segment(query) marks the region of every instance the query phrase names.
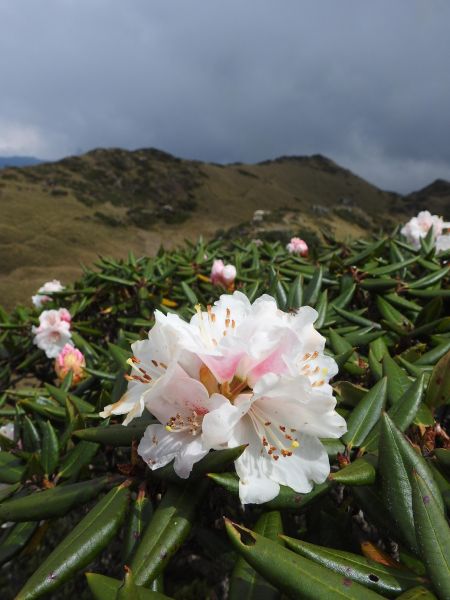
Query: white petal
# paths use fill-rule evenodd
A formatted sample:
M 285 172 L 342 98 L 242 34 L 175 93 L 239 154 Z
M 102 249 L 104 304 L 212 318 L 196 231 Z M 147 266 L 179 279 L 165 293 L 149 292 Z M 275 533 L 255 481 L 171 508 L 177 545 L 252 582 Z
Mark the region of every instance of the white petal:
M 282 485 L 290 486 L 294 491 L 301 493 L 308 493 L 312 488 L 314 483 L 321 483 L 325 481 L 330 472 L 330 468 L 328 456 L 322 444 L 317 438 L 305 435 L 301 435 L 299 439 L 300 446 L 294 450 L 292 456 L 285 457 L 281 456 L 277 461 L 274 461 L 271 478 L 275 481 Z
M 248 416 L 244 418 L 235 430 L 237 446 L 244 443 L 249 443 L 249 445 L 243 453 L 235 462 L 236 471 L 239 477 L 239 493 L 240 499 L 243 504 L 252 503 L 258 504 L 270 501 L 278 495 L 279 491 L 279 484 L 271 478 L 272 467 L 272 463 L 261 454 L 261 444 L 255 433 Z
M 152 470 L 162 467 L 169 463 L 179 452 L 186 441 L 183 434 L 176 434 L 168 432 L 163 425 L 149 425 L 146 430 L 140 442 L 137 450 L 139 454 Z
M 210 447 L 217 447 L 230 441 L 233 435 L 233 430 L 248 410 L 251 404 L 248 400 L 245 402 L 239 402 L 232 404 L 225 398 L 217 394 L 213 394 L 212 398 L 218 397 L 226 400 L 221 402 L 219 407 L 213 410 L 204 416 L 202 425 L 203 437 Z
M 174 465 L 174 469 L 177 475 L 182 478 L 186 478 L 190 475 L 193 465 L 204 457 L 209 451 L 209 447 L 207 447 L 199 436 L 195 437 L 189 436 L 190 439 L 186 440 L 186 442 L 181 448 L 175 459 Z

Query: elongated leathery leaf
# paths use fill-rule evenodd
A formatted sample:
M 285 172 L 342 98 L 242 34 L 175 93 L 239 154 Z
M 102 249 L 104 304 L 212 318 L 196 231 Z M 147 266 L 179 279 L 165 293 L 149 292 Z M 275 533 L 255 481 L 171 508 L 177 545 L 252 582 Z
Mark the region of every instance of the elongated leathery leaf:
M 59 441 L 55 430 L 49 421 L 47 421 L 42 424 L 42 440 L 41 463 L 44 472 L 47 476 L 53 473 L 58 463 L 59 457 Z
M 10 560 L 23 549 L 28 542 L 38 526 L 38 522 L 24 522 L 22 523 L 18 523 L 9 529 L 8 535 L 2 541 L 0 547 L 0 565 Z
M 124 517 L 128 502 L 129 494 L 126 484 L 122 484 L 109 492 L 80 522 L 71 532 L 53 551 L 34 573 L 16 597 L 16 600 L 33 600 L 57 588 L 70 578 L 73 574 L 88 564 L 110 541 L 116 533 Z
M 132 556 L 142 536 L 143 532 L 151 519 L 153 512 L 153 507 L 150 499 L 146 496 L 144 486 L 139 491 L 139 492 L 131 508 L 126 529 L 124 536 L 123 551 L 123 555 L 125 562 L 128 562 Z
M 350 600 L 372 600 L 381 596 L 347 577 L 339 575 L 328 569 L 296 554 L 280 546 L 276 543 L 246 528 L 226 520 L 225 524 L 230 539 L 234 547 L 244 558 L 250 564 L 270 582 L 290 597 L 315 600 L 328 600 L 332 598 Z
M 86 576 L 89 588 L 93 596 L 94 600 L 115 600 L 116 595 L 123 583 L 122 581 L 96 573 L 87 573 Z M 143 587 L 137 586 L 134 590 L 135 596 L 134 595 L 135 600 L 170 600 L 169 597 L 159 592 L 153 591 Z
M 330 475 L 330 479 L 335 482 L 351 486 L 360 485 L 372 485 L 375 481 L 376 471 L 374 466 L 364 458 L 359 458 L 339 471 L 335 472 Z
M 411 478 L 412 491 L 413 513 L 417 529 L 417 540 L 422 559 L 425 564 L 438 596 L 444 600 L 450 598 L 450 530 L 447 522 L 435 497 L 426 480 L 414 471 Z
M 352 412 L 348 421 L 348 431 L 342 438 L 348 447 L 361 446 L 368 435 L 377 422 L 380 416 L 386 400 L 387 384 L 387 380 L 385 376 L 373 386 Z
M 58 485 L 57 487 L 6 501 L 0 504 L 0 521 L 22 521 L 39 520 L 64 515 L 73 507 L 81 504 L 95 497 L 109 482 L 109 477 L 105 476 L 100 478 L 90 480 L 70 485 Z
M 389 402 L 392 405 L 396 403 L 404 394 L 411 384 L 411 380 L 403 369 L 393 360 L 389 354 L 385 354 L 383 358 L 383 373 L 387 378 L 387 394 Z
M 345 551 L 320 546 L 285 536 L 281 536 L 287 546 L 295 552 L 359 583 L 381 594 L 392 595 L 397 595 L 406 590 L 424 583 L 424 579 L 409 571 L 388 567 L 362 556 Z
M 244 598 L 247 600 L 278 600 L 280 593 L 251 567 L 241 555 L 237 561 L 230 580 L 230 585 L 229 600 L 241 600 Z M 267 538 L 282 545 L 283 543 L 279 537 L 283 530 L 281 516 L 278 511 L 263 513 L 254 527 L 254 531 Z
M 417 587 L 413 588 L 397 597 L 397 600 L 437 600 L 435 595 L 431 591 L 426 588 L 422 586 Z
M 130 564 L 137 585 L 147 585 L 162 571 L 169 560 L 186 538 L 190 531 L 195 510 L 207 487 L 207 481 L 194 482 L 181 487 L 174 485 L 168 489 L 145 531 L 137 548 L 133 559 Z
M 434 481 L 432 474 L 423 457 L 416 453 L 404 436 L 395 426 L 390 418 L 384 413 L 381 424 L 378 466 L 383 486 L 382 490 L 387 508 L 395 520 L 404 538 L 412 550 L 417 551 L 418 547 L 415 531 L 412 507 L 412 496 L 410 478 L 410 473 L 414 469 L 424 477 L 429 485 L 440 509 L 443 513 L 443 502 L 438 487 Z
M 441 358 L 434 368 L 427 389 L 425 403 L 432 409 L 436 408 L 444 404 L 450 403 L 450 350 L 446 355 Z
M 396 404 L 391 407 L 387 413 L 397 427 L 402 432 L 406 430 L 413 421 L 421 405 L 421 399 L 423 395 L 424 385 L 424 375 L 422 374 L 417 380 L 413 382 Z M 379 436 L 379 424 L 377 424 L 366 439 L 364 445 L 365 451 L 373 451 L 378 448 Z

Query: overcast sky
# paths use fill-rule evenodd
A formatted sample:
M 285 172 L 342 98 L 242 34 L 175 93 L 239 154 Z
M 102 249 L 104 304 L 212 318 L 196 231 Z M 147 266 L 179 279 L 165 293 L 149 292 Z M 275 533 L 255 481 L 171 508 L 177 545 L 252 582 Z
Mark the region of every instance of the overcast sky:
M 0 0 L 0 155 L 32 155 L 49 160 L 99 147 L 119 146 L 130 149 L 153 146 L 186 158 L 220 162 L 254 162 L 282 155 L 323 153 L 383 188 L 410 192 L 439 177 L 450 179 L 450 0 Z

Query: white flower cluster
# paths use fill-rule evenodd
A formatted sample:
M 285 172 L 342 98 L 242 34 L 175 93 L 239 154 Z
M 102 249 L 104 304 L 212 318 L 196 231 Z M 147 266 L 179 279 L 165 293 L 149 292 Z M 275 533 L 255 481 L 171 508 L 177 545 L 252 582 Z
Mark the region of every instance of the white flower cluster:
M 425 238 L 431 228 L 433 228 L 433 235 L 437 252 L 443 252 L 450 249 L 450 233 L 444 234 L 445 230 L 450 229 L 450 223 L 444 222 L 442 218 L 436 215 L 431 215 L 430 211 L 420 211 L 417 216 L 412 218 L 402 227 L 401 232 L 406 238 L 408 242 L 416 249 L 420 249 L 420 239 Z
M 346 422 L 335 410 L 335 401 L 329 381 L 337 372 L 335 360 L 323 354 L 325 339 L 313 327 L 318 312 L 309 307 L 303 307 L 295 314 L 288 314 L 278 309 L 274 298 L 264 295 L 252 304 L 243 293 L 225 295 L 205 312 L 199 309 L 188 324 L 175 314 L 155 313 L 156 323 L 145 340 L 133 344 L 132 372 L 127 393 L 117 403 L 106 407 L 100 416 L 126 414 L 124 426 L 147 409 L 161 422 L 148 427 L 137 450 L 151 469 L 157 469 L 174 460 L 174 469 L 180 477 L 187 478 L 194 464 L 205 456 L 210 450 L 249 445 L 234 464 L 239 478 L 239 492 L 242 503 L 263 503 L 277 496 L 280 485 L 286 485 L 301 493 L 310 491 L 314 483 L 324 482 L 330 471 L 328 456 L 319 438 L 338 438 L 346 432 Z

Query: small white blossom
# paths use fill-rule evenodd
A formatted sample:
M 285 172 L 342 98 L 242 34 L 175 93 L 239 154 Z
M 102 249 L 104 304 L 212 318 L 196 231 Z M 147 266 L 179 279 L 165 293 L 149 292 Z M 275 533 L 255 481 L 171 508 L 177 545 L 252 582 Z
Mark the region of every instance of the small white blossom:
M 33 343 L 45 352 L 48 358 L 56 358 L 63 349 L 66 344 L 70 342 L 71 338 L 70 325 L 71 317 L 69 312 L 65 309 L 57 310 L 46 310 L 41 313 L 39 317 L 39 327 L 33 326 L 32 331 L 34 335 Z
M 45 294 L 56 292 L 61 292 L 64 288 L 59 280 L 54 279 L 54 280 L 47 282 L 38 290 L 37 294 L 32 296 L 32 301 L 34 305 L 38 308 L 42 308 L 44 304 L 52 300 L 52 297 Z

